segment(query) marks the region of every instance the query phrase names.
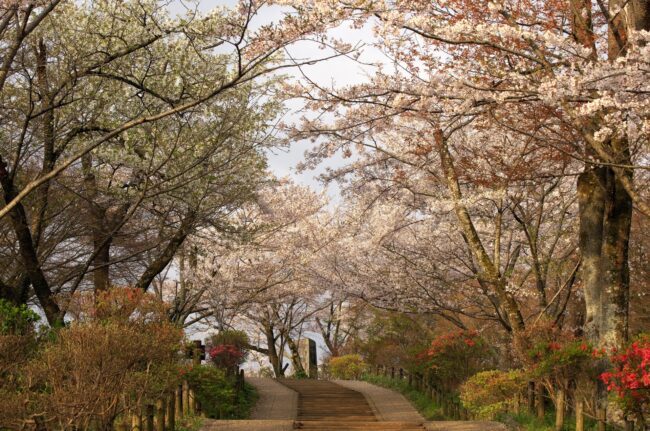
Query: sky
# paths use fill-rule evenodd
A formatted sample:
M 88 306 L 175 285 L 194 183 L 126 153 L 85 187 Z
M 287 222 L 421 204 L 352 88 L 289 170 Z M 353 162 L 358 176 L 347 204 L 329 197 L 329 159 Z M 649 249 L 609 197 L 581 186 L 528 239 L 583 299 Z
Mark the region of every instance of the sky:
M 339 167 L 346 163 L 340 156 L 335 156 L 314 171 L 296 172 L 296 165 L 304 159 L 304 152 L 312 143 L 305 141 L 292 143 L 287 150 L 277 150 L 269 154 L 269 168 L 278 177 L 289 177 L 299 184 L 309 186 L 319 193 L 325 187 L 318 179 L 318 175 L 324 172 L 327 167 Z M 319 85 L 328 86 L 344 86 L 363 82 L 372 71 L 367 67 L 345 58 L 335 58 L 289 71 L 288 75 L 297 79 L 303 73 Z M 238 0 L 199 0 L 195 3 L 181 0 L 172 0 L 170 7 L 172 13 L 183 13 L 189 8 L 193 10 L 197 5 L 200 12 L 207 12 L 218 6 L 232 7 Z M 315 42 L 301 41 L 287 48 L 289 53 L 295 59 L 314 59 L 328 55 L 328 51 L 320 49 Z M 357 42 L 368 42 L 372 40 L 372 34 L 370 28 L 353 29 L 346 26 L 331 31 L 333 36 L 339 37 L 353 45 Z M 279 7 L 266 7 L 260 11 L 260 15 L 253 20 L 253 27 L 276 21 L 282 16 L 283 9 Z M 290 123 L 300 118 L 300 103 L 289 101 L 286 105 L 288 111 L 281 120 Z M 361 59 L 365 62 L 386 62 L 386 58 L 373 48 L 365 47 Z M 340 196 L 336 185 L 331 185 L 325 190 L 331 201 L 337 202 Z

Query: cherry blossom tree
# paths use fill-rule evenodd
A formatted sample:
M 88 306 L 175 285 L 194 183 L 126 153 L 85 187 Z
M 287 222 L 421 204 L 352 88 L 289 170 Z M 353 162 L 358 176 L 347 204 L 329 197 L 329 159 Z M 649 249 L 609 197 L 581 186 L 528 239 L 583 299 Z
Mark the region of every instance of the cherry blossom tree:
M 368 83 L 342 88 L 325 88 L 310 82 L 292 88 L 297 97 L 305 98 L 309 109 L 334 113 L 336 119 L 330 123 L 324 116 L 309 117 L 293 131 L 297 137 L 322 136 L 323 141 L 311 155 L 314 164 L 338 151 L 350 155 L 354 147 L 369 149 L 387 161 L 396 160 L 419 169 L 428 160 L 436 161 L 436 169 L 427 173 L 442 180 L 481 282 L 490 287 L 504 311 L 508 323 L 516 333 L 524 328 L 524 319 L 497 259 L 492 254 L 466 203 L 466 160 L 472 161 L 483 148 L 499 148 L 503 157 L 493 157 L 489 163 L 499 160 L 509 170 L 531 178 L 576 175 L 580 225 L 581 277 L 586 306 L 585 330 L 589 338 L 599 345 L 619 345 L 626 339 L 629 275 L 627 254 L 633 202 L 640 211 L 649 215 L 647 204 L 633 181 L 633 171 L 647 169 L 644 162 L 647 151 L 647 56 L 648 5 L 645 1 L 617 2 L 553 2 L 463 1 L 355 2 L 328 15 L 336 2 L 315 0 L 310 2 L 281 1 L 315 20 L 327 17 L 361 26 L 369 21 L 377 33 L 376 46 L 389 57 L 394 68 L 380 67 Z M 399 130 L 400 139 L 392 138 L 389 146 L 380 136 Z M 361 158 L 349 170 L 362 168 L 367 159 Z M 468 168 L 491 170 L 492 166 L 469 164 Z M 402 169 L 406 178 L 412 172 Z
M 0 156 L 0 178 L 5 204 L 0 210 L 4 234 L 3 253 L 12 269 L 2 281 L 1 296 L 19 304 L 29 301 L 32 289 L 50 324 L 61 324 L 66 313 L 65 298 L 92 279 L 93 288 L 102 290 L 112 283 L 134 284 L 145 290 L 168 265 L 185 238 L 200 225 L 219 225 L 220 216 L 247 200 L 264 166 L 263 148 L 272 144 L 267 134 L 278 107 L 272 90 L 281 70 L 301 64 L 281 54 L 287 45 L 314 32 L 316 24 L 292 17 L 254 29 L 251 22 L 267 2 L 242 0 L 233 9 L 217 8 L 204 15 L 190 10 L 185 16 L 172 17 L 163 2 L 134 0 L 125 2 L 103 1 L 88 3 L 49 1 L 4 2 L 0 7 L 0 33 L 3 62 L 0 71 L 0 101 L 3 105 Z M 121 265 L 112 278 L 108 271 Z

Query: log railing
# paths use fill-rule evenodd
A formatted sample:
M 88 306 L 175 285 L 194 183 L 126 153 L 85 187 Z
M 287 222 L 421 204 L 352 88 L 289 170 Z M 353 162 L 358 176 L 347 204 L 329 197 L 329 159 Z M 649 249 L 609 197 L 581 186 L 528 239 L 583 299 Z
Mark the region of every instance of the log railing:
M 607 421 L 606 409 L 600 406 L 592 413 L 587 412 L 585 408 L 586 403 L 584 398 L 579 397 L 569 400 L 565 392 L 558 390 L 555 400 L 548 396 L 545 391 L 543 385 L 530 382 L 526 391 L 516 395 L 513 413 L 520 414 L 526 406 L 530 414 L 543 418 L 545 414 L 545 408 L 547 401 L 551 401 L 556 407 L 555 412 L 555 431 L 565 430 L 566 420 L 569 412 L 573 413 L 575 420 L 575 431 L 585 431 L 585 419 L 588 418 L 595 422 L 596 431 L 604 431 L 608 429 L 615 429 L 629 431 L 634 431 L 634 423 L 626 420 L 624 428 L 621 424 Z M 452 420 L 470 420 L 475 419 L 474 415 L 464 407 L 458 398 L 450 395 L 445 391 L 435 387 L 429 375 L 421 373 L 412 373 L 400 367 L 389 367 L 382 365 L 371 366 L 371 374 L 409 382 L 408 386 L 426 395 L 433 403 L 441 408 L 444 416 Z
M 399 367 L 389 367 L 381 365 L 377 365 L 371 368 L 372 374 L 391 378 L 408 382 L 408 386 L 426 395 L 436 405 L 441 407 L 444 417 L 454 420 L 467 420 L 474 419 L 472 414 L 462 405 L 457 397 L 452 396 L 447 392 L 435 386 L 432 381 L 429 375 L 425 373 L 413 373 Z
M 183 380 L 180 384 L 170 392 L 163 395 L 155 402 L 144 405 L 138 410 L 122 416 L 115 421 L 114 430 L 119 431 L 175 431 L 177 422 L 184 418 L 201 414 L 201 406 L 187 380 Z M 190 357 L 194 366 L 200 366 L 203 355 L 203 347 L 200 341 L 195 342 Z M 237 395 L 244 390 L 245 381 L 244 370 L 239 370 L 236 375 L 235 391 Z

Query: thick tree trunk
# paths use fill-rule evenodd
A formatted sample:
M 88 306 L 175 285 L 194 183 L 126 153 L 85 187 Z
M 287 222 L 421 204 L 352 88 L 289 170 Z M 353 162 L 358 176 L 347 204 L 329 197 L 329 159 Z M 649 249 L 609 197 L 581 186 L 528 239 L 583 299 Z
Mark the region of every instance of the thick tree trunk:
M 598 346 L 609 347 L 619 346 L 627 340 L 629 283 L 628 248 L 632 214 L 632 200 L 610 168 L 599 167 L 586 169 L 578 179 L 578 194 L 580 217 L 580 246 L 582 254 L 582 279 L 586 306 L 585 335 Z

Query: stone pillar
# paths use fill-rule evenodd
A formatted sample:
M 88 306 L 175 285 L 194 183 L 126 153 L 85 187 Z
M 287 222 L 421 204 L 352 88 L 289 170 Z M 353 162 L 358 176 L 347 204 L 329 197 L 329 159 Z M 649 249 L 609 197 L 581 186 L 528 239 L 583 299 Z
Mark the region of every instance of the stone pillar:
M 318 373 L 317 350 L 315 341 L 311 339 L 307 338 L 303 338 L 299 340 L 299 352 L 302 365 L 309 378 L 316 379 L 318 378 Z

